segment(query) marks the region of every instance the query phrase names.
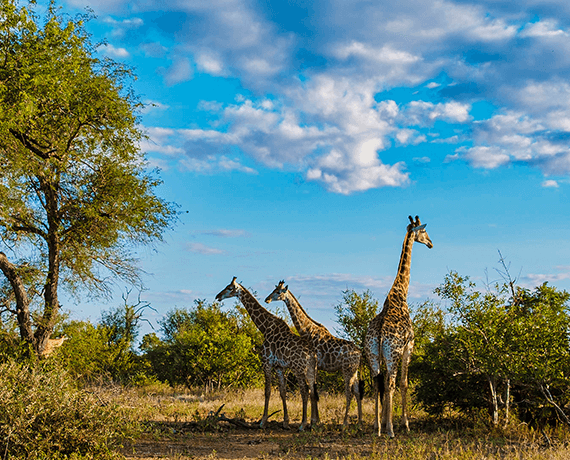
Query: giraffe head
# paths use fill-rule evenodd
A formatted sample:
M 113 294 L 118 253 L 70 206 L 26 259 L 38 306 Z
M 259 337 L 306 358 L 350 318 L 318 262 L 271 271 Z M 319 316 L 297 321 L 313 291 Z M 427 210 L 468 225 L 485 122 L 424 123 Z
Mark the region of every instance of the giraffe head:
M 422 225 L 418 216 L 416 216 L 415 220 L 409 215 L 410 224 L 408 226 L 408 232 L 413 232 L 414 236 L 414 241 L 424 244 L 431 249 L 433 245 L 429 237 L 425 228 L 427 224 Z
M 284 300 L 288 291 L 288 286 L 284 285 L 284 281 L 280 281 L 279 283 L 271 294 L 269 294 L 265 300 L 266 303 L 270 303 L 271 301 Z
M 238 297 L 239 293 L 242 288 L 236 281 L 237 277 L 234 276 L 230 284 L 223 289 L 222 291 L 217 294 L 215 298 L 218 302 L 228 298 L 233 297 Z

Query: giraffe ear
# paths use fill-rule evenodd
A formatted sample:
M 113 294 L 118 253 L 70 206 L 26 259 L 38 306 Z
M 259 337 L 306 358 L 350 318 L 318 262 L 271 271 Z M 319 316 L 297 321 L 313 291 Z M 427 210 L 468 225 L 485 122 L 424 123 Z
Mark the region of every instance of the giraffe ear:
M 285 286 L 284 290 L 287 292 L 288 290 L 288 286 L 289 285 Z

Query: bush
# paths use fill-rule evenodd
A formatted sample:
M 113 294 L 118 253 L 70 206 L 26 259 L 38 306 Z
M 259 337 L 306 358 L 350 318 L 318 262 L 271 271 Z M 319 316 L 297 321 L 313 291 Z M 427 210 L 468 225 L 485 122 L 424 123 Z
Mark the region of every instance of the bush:
M 427 304 L 417 312 L 414 318 L 418 348 L 411 364 L 410 373 L 417 381 L 415 392 L 417 400 L 431 414 L 441 414 L 447 406 L 465 413 L 489 406 L 494 426 L 499 423 L 500 409 L 504 408 L 504 415 L 507 422 L 512 407 L 525 421 L 535 424 L 556 423 L 561 419 L 568 423 L 568 417 L 564 412 L 570 401 L 570 315 L 569 308 L 570 294 L 544 284 L 532 290 L 515 287 L 513 283 L 496 286 L 494 290 L 478 291 L 468 277 L 459 276 L 456 272 L 450 272 L 435 292 L 450 303 L 446 310 Z
M 70 377 L 62 369 L 43 364 L 23 365 L 10 360 L 0 365 L 0 450 L 4 458 L 23 459 L 54 459 L 67 458 L 106 459 L 121 458 L 114 450 L 130 429 L 115 406 L 104 405 L 93 395 L 75 388 Z
M 261 341 L 261 336 L 247 315 L 240 311 L 223 312 L 218 303 L 208 304 L 204 301 L 198 300 L 192 310 L 176 309 L 168 313 L 161 323 L 164 340 L 159 339 L 155 334 L 148 334 L 143 339 L 141 347 L 159 379 L 173 385 L 181 384 L 190 387 L 202 387 L 207 391 L 224 387 L 246 387 L 259 385 L 263 376 L 259 357 L 255 350 Z

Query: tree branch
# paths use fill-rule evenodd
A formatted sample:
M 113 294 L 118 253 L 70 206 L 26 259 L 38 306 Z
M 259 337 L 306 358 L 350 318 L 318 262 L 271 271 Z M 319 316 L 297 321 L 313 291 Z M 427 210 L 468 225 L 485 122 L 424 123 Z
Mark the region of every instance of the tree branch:
M 58 150 L 54 149 L 44 152 L 41 146 L 35 141 L 24 134 L 10 128 L 9 130 L 12 135 L 21 142 L 23 146 L 38 156 L 46 160 L 52 157 L 54 157 L 60 160 L 62 159 L 58 156 L 53 154 Z

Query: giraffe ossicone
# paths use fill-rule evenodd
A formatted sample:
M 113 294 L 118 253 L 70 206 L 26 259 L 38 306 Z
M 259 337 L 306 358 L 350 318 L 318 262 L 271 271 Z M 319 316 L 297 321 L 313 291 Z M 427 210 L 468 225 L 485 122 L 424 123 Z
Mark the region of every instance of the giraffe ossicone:
M 307 423 L 307 407 L 309 397 L 311 401 L 311 424 L 319 423 L 316 388 L 317 360 L 315 351 L 307 340 L 293 333 L 285 321 L 266 310 L 252 294 L 237 281 L 237 277 L 233 277 L 231 283 L 216 295 L 216 300 L 221 301 L 228 298 L 237 297 L 243 305 L 256 326 L 264 336 L 260 354 L 265 378 L 265 397 L 264 412 L 260 424 L 262 428 L 267 425 L 272 373 L 274 369 L 279 379 L 279 389 L 282 402 L 284 416 L 283 425 L 286 430 L 289 426 L 289 419 L 286 401 L 286 389 L 285 372 L 288 368 L 294 373 L 299 383 L 303 406 L 300 430 L 304 429 Z
M 410 223 L 407 227 L 406 234 L 402 248 L 397 274 L 391 289 L 387 296 L 382 310 L 369 324 L 365 338 L 365 351 L 370 367 L 375 386 L 375 411 L 374 428 L 379 436 L 384 428 L 389 437 L 394 437 L 392 418 L 392 410 L 393 396 L 398 368 L 401 363 L 401 373 L 400 388 L 402 399 L 402 415 L 401 424 L 403 428 L 409 431 L 409 425 L 407 411 L 408 368 L 414 344 L 414 334 L 407 302 L 407 297 L 409 288 L 412 248 L 415 241 L 424 244 L 431 249 L 433 245 L 425 229 L 426 225 L 422 225 L 418 216 L 414 219 L 409 215 Z M 382 416 L 380 421 L 379 417 L 380 395 L 381 391 L 380 382 L 384 367 L 386 371 L 384 385 L 385 392 L 381 406 Z
M 308 315 L 299 302 L 286 286 L 284 281 L 280 281 L 276 286 L 273 292 L 265 299 L 265 303 L 280 300 L 285 303 L 295 326 L 300 335 L 309 341 L 317 354 L 317 368 L 329 372 L 342 372 L 345 385 L 346 405 L 343 427 L 348 426 L 348 416 L 353 394 L 357 402 L 358 418 L 359 426 L 362 420 L 361 392 L 358 377 L 358 371 L 361 360 L 361 352 L 355 344 L 349 341 L 333 336 L 326 327 L 315 321 Z

